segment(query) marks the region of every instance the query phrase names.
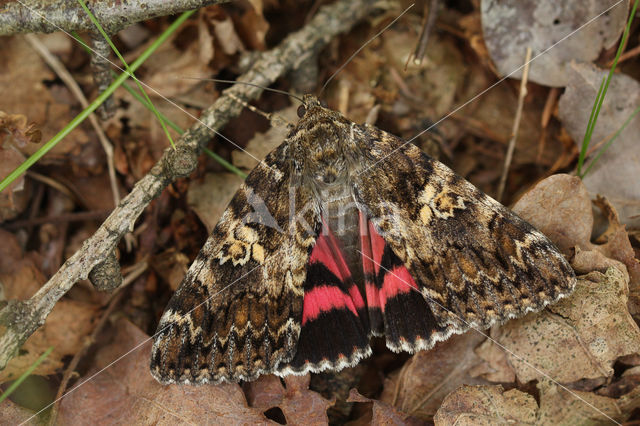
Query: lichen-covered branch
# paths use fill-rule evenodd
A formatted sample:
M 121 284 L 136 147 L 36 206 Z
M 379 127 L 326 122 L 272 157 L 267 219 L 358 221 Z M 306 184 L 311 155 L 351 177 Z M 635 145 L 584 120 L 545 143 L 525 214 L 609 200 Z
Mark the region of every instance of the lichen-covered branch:
M 63 0 L 19 0 L 8 2 L 0 2 L 0 35 L 41 32 L 50 33 L 62 29 L 68 32 L 82 30 L 94 30 L 95 26 L 77 1 Z M 112 34 L 135 23 L 157 17 L 181 13 L 188 10 L 197 9 L 211 4 L 226 2 L 230 0 L 132 0 L 112 1 L 92 0 L 87 2 L 88 6 L 96 16 L 107 33 Z
M 24 301 L 9 301 L 0 311 L 0 331 L 4 331 L 0 339 L 0 369 L 4 368 L 27 338 L 43 323 L 59 299 L 79 280 L 86 279 L 95 266 L 104 262 L 111 254 L 122 237 L 133 228 L 136 220 L 152 199 L 158 196 L 166 186 L 177 178 L 187 176 L 195 169 L 201 144 L 210 140 L 214 134 L 210 129 L 219 130 L 233 117 L 240 113 L 242 106 L 235 98 L 239 98 L 247 101 L 258 97 L 262 90 L 249 85 L 235 85 L 225 91 L 221 97 L 202 114 L 201 120 L 184 133 L 178 142 L 176 150 L 167 149 L 162 157 L 146 176 L 141 179 L 98 229 L 74 255 L 70 257 L 42 288 L 31 299 Z M 350 29 L 354 24 L 374 10 L 374 2 L 367 0 L 342 0 L 320 9 L 317 15 L 302 29 L 290 35 L 276 48 L 256 55 L 253 66 L 237 80 L 268 86 L 285 73 L 296 68 L 308 58 L 314 55 L 335 36 Z

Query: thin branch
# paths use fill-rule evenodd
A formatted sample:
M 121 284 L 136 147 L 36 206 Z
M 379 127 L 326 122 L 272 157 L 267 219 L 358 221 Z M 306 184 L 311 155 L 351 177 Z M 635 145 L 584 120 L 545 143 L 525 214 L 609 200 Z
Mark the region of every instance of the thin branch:
M 19 0 L 12 2 L 3 2 L 0 17 L 0 36 L 22 33 L 33 33 L 42 32 L 49 33 L 59 31 L 59 27 L 68 32 L 75 31 L 92 31 L 96 28 L 87 15 L 76 1 L 60 0 L 50 0 L 45 2 L 30 0 Z M 229 0 L 175 0 L 171 1 L 161 0 L 132 0 L 124 2 L 94 1 L 91 6 L 93 11 L 109 34 L 114 34 L 124 28 L 135 23 L 161 16 L 177 14 L 189 10 L 197 9 L 212 4 L 227 2 Z M 43 20 L 39 14 L 34 11 L 46 16 L 48 21 Z
M 202 145 L 212 139 L 213 133 L 210 129 L 219 130 L 232 118 L 241 112 L 242 106 L 229 95 L 248 101 L 257 98 L 263 90 L 256 87 L 238 84 L 224 91 L 214 104 L 202 113 L 201 120 L 184 133 L 177 143 L 175 149 L 166 149 L 162 157 L 149 173 L 140 180 L 92 236 L 86 240 L 80 249 L 70 257 L 42 288 L 31 299 L 24 301 L 10 300 L 0 311 L 0 322 L 6 331 L 0 338 L 0 369 L 4 368 L 25 341 L 46 319 L 58 300 L 77 282 L 88 277 L 91 270 L 111 254 L 122 237 L 133 229 L 137 219 L 149 203 L 163 191 L 166 186 L 178 178 L 188 176 L 195 168 Z M 335 36 L 348 30 L 356 23 L 375 9 L 373 2 L 366 0 L 343 0 L 323 7 L 308 25 L 284 39 L 280 45 L 269 51 L 258 54 L 252 67 L 237 80 L 268 87 L 278 78 L 296 67 L 308 57 L 314 55 Z
M 526 51 L 526 55 L 521 82 L 519 93 L 518 104 L 512 130 L 512 135 L 508 145 L 507 153 L 505 157 L 504 165 L 497 193 L 497 200 L 501 201 L 503 196 L 507 177 L 515 148 L 516 141 L 523 110 L 524 100 L 527 93 L 526 86 L 528 78 L 529 64 L 531 60 L 531 49 L 529 46 Z

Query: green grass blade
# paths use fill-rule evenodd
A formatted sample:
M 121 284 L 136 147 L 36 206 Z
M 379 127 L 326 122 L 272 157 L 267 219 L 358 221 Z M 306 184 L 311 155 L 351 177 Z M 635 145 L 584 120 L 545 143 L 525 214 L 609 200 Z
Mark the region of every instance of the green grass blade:
M 55 347 L 51 346 L 16 380 L 0 395 L 0 403 L 3 401 L 20 386 L 20 385 L 37 367 L 40 364 L 50 355 L 54 348 Z
M 602 93 L 599 92 L 596 98 L 590 119 L 587 126 L 587 130 L 583 139 L 580 155 L 578 161 L 577 175 L 582 179 L 586 174 L 581 171 L 592 134 L 596 124 L 602 104 L 610 83 L 612 77 L 626 43 L 630 30 L 631 24 L 635 16 L 638 4 L 640 0 L 635 0 L 634 5 L 630 14 L 615 57 L 603 87 L 601 85 Z M 606 144 L 602 149 L 608 148 L 609 144 Z M 596 157 L 599 158 L 600 154 Z
M 21 175 L 65 137 L 92 113 L 101 104 L 130 76 L 126 72 L 119 75 L 117 79 L 103 92 L 84 110 L 80 113 L 57 134 L 47 142 L 6 177 L 0 181 L 0 192 L 5 189 L 16 179 Z M 196 11 L 194 10 L 185 12 L 164 31 L 129 67 L 134 71 L 140 67 L 159 46 L 187 19 Z
M 86 5 L 83 0 L 77 0 L 78 2 L 85 11 L 94 25 L 110 46 L 121 62 L 130 76 L 135 82 L 147 101 L 150 105 L 150 108 L 154 113 L 158 119 L 166 135 L 170 142 L 171 146 L 175 149 L 175 145 L 165 124 L 160 118 L 159 113 L 151 101 L 140 82 L 136 77 L 126 61 L 114 44 L 97 19 L 91 11 Z
M 582 167 L 586 158 L 586 154 L 588 149 L 594 128 L 595 122 L 596 106 L 601 98 L 603 97 L 603 93 L 605 81 L 604 76 L 597 92 L 596 96 L 587 125 L 580 152 L 578 159 L 577 172 L 578 177 L 582 175 Z
M 203 148 L 204 152 L 213 158 L 224 167 L 228 170 L 234 173 L 243 178 L 244 179 L 248 175 L 216 153 L 204 147 Z M 143 105 L 149 109 L 149 103 L 137 92 L 130 86 L 124 82 L 123 87 Z M 181 135 L 185 131 L 163 114 L 159 112 L 160 116 L 159 118 Z
M 593 166 L 598 160 L 602 154 L 606 151 L 613 142 L 640 111 L 640 105 L 634 109 L 634 110 L 621 126 L 611 138 L 598 152 L 585 171 L 583 177 L 587 175 Z

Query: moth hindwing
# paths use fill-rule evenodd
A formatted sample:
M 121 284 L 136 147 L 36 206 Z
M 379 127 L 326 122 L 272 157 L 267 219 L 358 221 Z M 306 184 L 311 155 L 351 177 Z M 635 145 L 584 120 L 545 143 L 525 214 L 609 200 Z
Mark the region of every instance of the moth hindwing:
M 298 124 L 292 128 L 286 140 L 252 171 L 230 203 L 168 305 L 158 327 L 152 351 L 151 372 L 162 383 L 197 383 L 250 380 L 268 372 L 281 375 L 336 370 L 353 365 L 370 354 L 369 340 L 372 335 L 384 336 L 391 350 L 412 352 L 431 348 L 437 342 L 472 328 L 481 328 L 540 309 L 573 291 L 575 275 L 563 257 L 543 234 L 439 162 L 428 157 L 415 146 L 374 127 L 355 124 L 306 95 Z

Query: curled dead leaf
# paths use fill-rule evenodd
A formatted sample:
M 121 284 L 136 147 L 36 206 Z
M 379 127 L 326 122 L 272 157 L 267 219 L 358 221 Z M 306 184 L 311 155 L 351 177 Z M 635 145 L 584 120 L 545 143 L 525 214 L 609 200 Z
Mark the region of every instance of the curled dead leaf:
M 267 420 L 260 411 L 248 407 L 243 392 L 237 384 L 225 384 L 217 386 L 187 386 L 173 385 L 163 386 L 153 379 L 148 368 L 151 344 L 151 339 L 127 320 L 121 319 L 115 325 L 116 334 L 115 339 L 96 353 L 93 368 L 81 381 L 92 378 L 71 392 L 62 400 L 59 417 L 59 424 L 79 425 L 86 424 L 88 418 L 94 424 L 150 424 L 167 425 L 179 423 L 199 424 L 215 418 L 215 422 L 230 424 L 266 424 Z
M 245 389 L 250 406 L 259 411 L 266 412 L 270 410 L 279 409 L 288 424 L 328 424 L 327 409 L 334 403 L 325 399 L 319 394 L 309 389 L 310 375 L 284 377 L 285 387 L 276 376 L 268 376 L 261 376 L 258 380 L 246 384 Z
M 451 336 L 448 340 L 439 343 L 431 350 L 418 352 L 404 365 L 399 374 L 392 379 L 386 380 L 380 400 L 407 414 L 427 420 L 431 420 L 446 395 L 462 384 L 475 384 L 487 382 L 472 377 L 472 371 L 483 361 L 475 354 L 474 350 L 485 337 L 472 330 L 464 334 Z
M 591 208 L 591 202 L 586 188 L 578 177 L 565 174 L 557 174 L 549 177 L 541 181 L 521 197 L 513 207 L 513 211 L 532 224 L 552 240 L 564 254 L 568 255 L 576 245 L 585 249 L 591 249 L 590 238 L 593 226 L 593 218 Z
M 19 147 L 23 147 L 29 143 L 40 143 L 42 135 L 41 132 L 34 122 L 27 125 L 27 117 L 21 114 L 8 114 L 4 111 L 0 111 L 0 148 L 4 147 L 6 143 L 12 143 Z
M 640 131 L 640 120 L 632 120 L 602 155 L 583 180 L 585 185 L 592 197 L 599 194 L 607 197 L 615 207 L 622 223 L 634 228 L 640 228 L 640 217 L 638 213 L 640 202 L 640 187 L 637 183 L 637 177 L 640 173 L 640 164 L 637 158 L 637 136 Z M 603 79 L 607 77 L 608 72 L 592 65 L 576 63 L 567 68 L 567 75 L 570 79 L 567 87 L 558 104 L 558 115 L 564 127 L 580 149 L 598 87 Z M 591 158 L 622 126 L 640 102 L 640 83 L 631 77 L 621 73 L 615 73 L 612 77 L 600 111 L 598 120 L 593 132 L 588 152 Z
M 485 42 L 490 55 L 501 75 L 512 75 L 520 79 L 526 48 L 531 47 L 533 56 L 536 60 L 532 61 L 529 73 L 529 80 L 543 85 L 560 87 L 568 84 L 572 79 L 567 71 L 572 61 L 581 62 L 590 62 L 596 60 L 602 49 L 608 48 L 614 44 L 623 30 L 627 14 L 627 2 L 603 2 L 599 0 L 582 1 L 578 4 L 571 2 L 559 2 L 551 0 L 502 1 L 496 0 L 483 0 L 481 4 L 482 24 Z
M 459 426 L 509 424 L 536 424 L 536 412 L 538 407 L 533 396 L 515 389 L 505 391 L 501 385 L 487 386 L 473 386 L 463 385 L 444 399 L 434 418 L 434 422 L 436 426 L 454 425 Z
M 606 273 L 592 272 L 578 279 L 575 292 L 569 297 L 539 313 L 530 314 L 520 319 L 510 321 L 492 332 L 492 338 L 509 350 L 507 357 L 509 364 L 515 369 L 518 380 L 523 383 L 550 377 L 562 383 L 570 383 L 585 379 L 608 377 L 613 374 L 613 364 L 618 357 L 640 351 L 640 331 L 626 309 L 627 281 L 624 274 L 616 268 L 609 268 Z

